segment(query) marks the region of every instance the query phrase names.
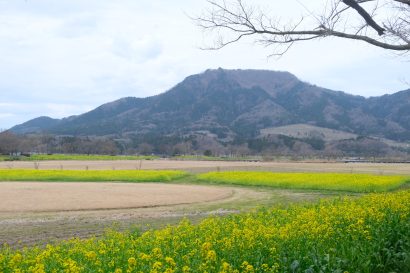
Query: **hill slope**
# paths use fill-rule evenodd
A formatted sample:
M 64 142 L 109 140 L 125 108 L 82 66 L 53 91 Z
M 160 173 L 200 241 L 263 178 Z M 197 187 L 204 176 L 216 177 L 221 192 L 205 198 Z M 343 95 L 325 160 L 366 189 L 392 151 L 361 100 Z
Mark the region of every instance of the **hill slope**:
M 221 140 L 227 140 L 239 137 L 253 138 L 258 136 L 261 129 L 292 124 L 306 124 L 333 129 L 360 135 L 369 135 L 403 141 L 410 141 L 410 90 L 379 97 L 365 98 L 323 88 L 300 81 L 291 73 L 259 70 L 231 70 L 217 69 L 190 76 L 167 92 L 156 96 L 145 98 L 124 98 L 101 106 L 87 113 L 59 120 L 42 117 L 11 128 L 16 133 L 44 132 L 60 135 L 84 136 L 88 135 L 111 136 L 122 136 L 150 134 L 165 135 L 188 135 L 205 132 L 215 134 Z

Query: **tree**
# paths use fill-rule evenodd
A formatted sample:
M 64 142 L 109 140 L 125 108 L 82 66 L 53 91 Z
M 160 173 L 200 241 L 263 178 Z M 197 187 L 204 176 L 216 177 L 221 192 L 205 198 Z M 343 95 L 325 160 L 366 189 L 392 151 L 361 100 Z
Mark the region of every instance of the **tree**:
M 306 41 L 328 37 L 336 37 L 361 41 L 377 47 L 402 53 L 410 53 L 410 0 L 328 0 L 323 5 L 325 10 L 320 14 L 316 14 L 310 11 L 299 19 L 284 23 L 276 16 L 271 15 L 257 7 L 248 5 L 241 0 L 208 0 L 210 8 L 200 16 L 194 19 L 197 24 L 205 30 L 219 33 L 212 46 L 206 49 L 219 49 L 247 37 L 253 37 L 255 41 L 266 46 L 274 46 L 273 55 L 282 55 L 296 42 Z M 282 1 L 277 1 L 278 5 Z
M 154 147 L 150 144 L 143 142 L 145 143 L 142 143 L 138 145 L 138 149 L 137 149 L 139 154 L 146 155 L 151 155 L 153 153 Z
M 19 137 L 11 132 L 7 131 L 3 131 L 5 132 L 0 133 L 0 154 L 10 154 L 15 153 L 19 151 L 18 146 L 19 148 L 20 141 Z

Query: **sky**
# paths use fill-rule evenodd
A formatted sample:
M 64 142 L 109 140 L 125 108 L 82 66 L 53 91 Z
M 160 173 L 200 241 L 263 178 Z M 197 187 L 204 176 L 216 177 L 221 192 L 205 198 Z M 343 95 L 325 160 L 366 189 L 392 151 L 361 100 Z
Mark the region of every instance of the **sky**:
M 39 116 L 59 118 L 80 114 L 93 109 L 104 103 L 128 96 L 145 97 L 165 92 L 190 75 L 200 73 L 210 68 L 243 69 L 262 69 L 288 71 L 304 81 L 324 87 L 366 97 L 391 93 L 410 88 L 410 59 L 358 42 L 346 41 L 339 39 L 324 39 L 295 45 L 282 58 L 269 57 L 273 50 L 256 44 L 251 40 L 245 40 L 217 51 L 201 50 L 212 43 L 214 36 L 204 32 L 195 25 L 190 17 L 199 15 L 209 6 L 205 0 L 120 0 L 0 0 L 0 129 L 6 129 Z M 275 11 L 285 18 L 301 14 L 307 10 L 300 0 L 277 1 L 247 0 L 268 9 L 276 2 Z M 319 7 L 324 1 L 314 0 L 315 5 Z

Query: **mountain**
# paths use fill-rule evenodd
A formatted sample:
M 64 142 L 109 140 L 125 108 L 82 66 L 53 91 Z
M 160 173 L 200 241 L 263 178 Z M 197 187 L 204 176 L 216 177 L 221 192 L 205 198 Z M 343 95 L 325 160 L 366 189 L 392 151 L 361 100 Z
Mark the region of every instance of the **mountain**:
M 105 104 L 87 113 L 59 120 L 43 117 L 32 120 L 12 128 L 11 131 L 21 134 L 44 132 L 57 135 L 126 137 L 138 135 L 179 135 L 183 136 L 199 134 L 213 135 L 220 141 L 231 141 L 236 138 L 255 138 L 261 135 L 259 130 L 293 124 L 304 124 L 342 131 L 352 134 L 385 138 L 400 141 L 410 141 L 410 89 L 390 95 L 366 98 L 316 86 L 302 81 L 290 73 L 261 70 L 233 70 L 217 69 L 190 76 L 165 93 L 147 98 L 137 98 L 129 97 Z
M 27 133 L 31 133 L 40 132 L 46 131 L 54 126 L 55 126 L 62 120 L 56 119 L 51 118 L 49 117 L 43 116 L 28 121 L 22 124 L 13 127 L 11 130 L 17 133 L 23 134 Z

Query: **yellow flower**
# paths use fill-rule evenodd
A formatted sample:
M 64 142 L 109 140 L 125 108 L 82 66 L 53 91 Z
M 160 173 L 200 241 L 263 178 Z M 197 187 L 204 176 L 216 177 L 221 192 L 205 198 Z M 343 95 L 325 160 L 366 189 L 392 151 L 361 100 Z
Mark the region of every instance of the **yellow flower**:
M 162 250 L 159 248 L 154 248 L 152 251 L 152 256 L 158 259 L 162 257 Z
M 158 261 L 154 262 L 154 263 L 152 267 L 152 269 L 157 270 L 161 269 L 162 267 L 162 263 Z
M 243 270 L 243 272 L 250 273 L 254 273 L 254 267 L 246 261 L 244 261 L 241 266 L 241 267 Z
M 175 267 L 176 265 L 176 264 L 173 258 L 169 257 L 166 257 L 165 260 L 168 265 L 172 267 Z
M 135 267 L 137 263 L 136 259 L 134 257 L 130 257 L 128 260 L 128 265 L 131 267 Z
M 147 261 L 151 259 L 151 256 L 147 254 L 143 253 L 140 254 L 140 259 L 143 260 Z
M 207 257 L 206 257 L 208 261 L 216 261 L 216 256 L 217 256 L 215 251 L 213 250 L 209 250 L 207 254 Z
M 36 264 L 36 266 L 32 269 L 32 273 L 46 273 L 44 264 Z
M 203 242 L 202 249 L 204 251 L 209 251 L 207 250 L 211 249 L 212 245 L 213 244 L 209 242 L 205 242 L 204 244 Z
M 88 260 L 95 260 L 97 255 L 94 251 L 90 251 L 85 254 L 85 255 Z
M 23 261 L 23 257 L 20 253 L 16 253 L 11 259 L 9 263 L 10 263 L 10 267 L 14 267 L 20 263 L 21 263 L 22 259 Z
M 64 270 L 64 272 L 69 273 L 77 273 L 81 272 L 81 269 L 74 260 L 70 259 L 67 259 L 67 260 L 63 262 Z

